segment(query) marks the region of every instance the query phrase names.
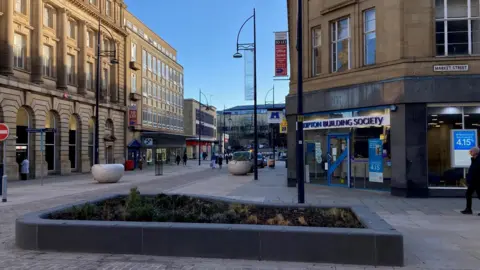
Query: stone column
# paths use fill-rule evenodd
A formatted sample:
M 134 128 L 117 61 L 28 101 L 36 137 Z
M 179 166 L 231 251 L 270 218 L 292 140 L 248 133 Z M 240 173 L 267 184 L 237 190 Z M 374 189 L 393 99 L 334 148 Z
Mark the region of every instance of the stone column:
M 15 180 L 19 180 L 19 167 L 16 161 L 16 138 L 15 140 L 16 132 L 16 123 L 18 108 L 12 103 L 7 105 L 7 102 L 1 103 L 3 110 L 4 114 L 3 115 L 4 123 L 8 125 L 10 132 L 10 134 L 7 140 L 7 144 L 6 163 L 7 164 L 6 168 L 6 172 L 8 181 Z M 30 165 L 32 166 L 32 161 Z M 3 154 L 3 152 L 0 153 Z
M 428 197 L 428 191 L 427 144 L 427 138 L 426 134 L 427 130 L 426 109 L 426 104 L 402 104 L 397 106 L 397 110 L 391 112 L 391 145 L 392 167 L 391 194 L 396 196 L 413 197 Z
M 60 36 L 60 40 L 58 50 L 57 64 L 58 68 L 57 87 L 59 89 L 66 90 L 67 88 L 67 56 L 68 49 L 67 45 L 68 27 L 68 13 L 66 9 L 63 8 L 58 10 L 58 15 L 59 17 L 58 22 Z
M 66 175 L 71 173 L 71 164 L 69 158 L 69 123 L 70 117 L 67 113 L 63 112 L 65 113 L 60 114 L 60 123 L 59 136 L 60 136 L 59 140 L 60 144 L 56 147 L 60 148 L 59 154 L 60 166 L 60 174 L 62 175 Z M 67 105 L 66 103 L 65 106 Z
M 3 2 L 6 3 L 6 9 L 1 17 L 1 29 L 0 36 L 1 40 L 0 55 L 0 59 L 3 59 L 0 62 L 0 74 L 5 75 L 13 75 L 13 54 L 14 32 L 13 16 L 14 6 L 14 1 L 7 0 Z
M 43 0 L 32 0 L 32 22 L 33 28 L 31 47 L 32 66 L 31 71 L 31 78 L 32 82 L 39 84 L 43 84 L 42 58 L 43 42 Z M 14 2 L 12 1 L 6 1 L 9 2 Z
M 78 94 L 82 94 L 82 95 L 86 93 L 86 74 L 85 69 L 86 71 L 87 51 L 87 25 L 85 21 L 79 21 L 78 24 L 78 46 L 80 50 L 78 56 L 79 54 L 78 61 Z

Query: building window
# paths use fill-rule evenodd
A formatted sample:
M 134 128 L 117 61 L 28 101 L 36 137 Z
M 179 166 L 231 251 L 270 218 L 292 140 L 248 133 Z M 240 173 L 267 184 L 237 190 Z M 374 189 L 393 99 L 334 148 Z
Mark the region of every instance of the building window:
M 68 37 L 72 39 L 76 39 L 76 22 L 72 20 L 69 20 L 68 23 Z
M 350 39 L 349 22 L 349 18 L 345 18 L 334 22 L 332 25 L 332 72 L 339 72 L 347 70 L 350 68 Z
M 131 61 L 134 62 L 136 61 L 137 46 L 135 42 L 134 44 L 132 41 L 131 46 Z
M 43 75 L 47 77 L 53 77 L 53 47 L 46 45 L 44 45 L 43 48 Z
M 92 48 L 94 48 L 95 38 L 95 34 L 94 32 L 89 30 L 88 32 L 87 30 L 87 39 L 86 41 L 87 47 Z
M 157 60 L 157 75 L 159 80 L 160 80 L 161 74 L 161 61 L 159 60 Z
M 25 6 L 26 8 L 25 0 L 15 0 L 15 11 L 18 13 L 26 14 L 26 10 Z
M 480 9 L 479 0 L 436 0 L 436 53 L 438 56 L 461 55 L 471 55 L 480 54 Z
M 364 12 L 364 65 L 370 65 L 375 64 L 376 60 L 376 14 L 375 9 L 370 9 Z
M 86 88 L 90 90 L 93 89 L 93 63 L 88 62 L 86 66 Z
M 157 72 L 156 61 L 156 57 L 153 56 L 152 59 L 152 72 L 154 77 L 156 76 Z
M 147 64 L 147 52 L 144 50 L 142 50 L 142 65 L 143 73 L 144 75 L 142 76 L 146 76 Z
M 106 2 L 105 11 L 107 16 L 112 16 L 112 11 L 111 6 L 112 8 L 112 2 L 110 0 L 106 0 Z
M 151 71 L 152 71 L 152 55 L 149 53 L 147 53 L 147 58 L 148 70 Z
M 450 106 L 446 107 L 427 107 L 427 138 L 428 160 L 428 179 L 430 187 L 464 187 L 466 183 L 464 177 L 464 169 L 452 167 L 451 138 L 451 130 L 456 129 L 479 129 L 478 125 L 480 118 L 480 114 L 477 115 L 478 107 L 463 107 Z
M 132 93 L 136 93 L 136 89 L 137 91 L 136 86 L 137 84 L 136 79 L 136 75 L 135 73 L 131 73 L 131 91 Z
M 26 57 L 25 53 L 26 49 L 26 39 L 23 35 L 15 33 L 14 36 L 14 67 L 22 69 L 25 69 L 25 61 Z
M 44 6 L 44 13 L 43 20 L 44 26 L 51 28 L 54 28 L 54 10 L 53 8 L 48 6 Z
M 76 83 L 75 68 L 75 56 L 69 54 L 67 57 L 67 74 L 68 84 L 74 85 Z

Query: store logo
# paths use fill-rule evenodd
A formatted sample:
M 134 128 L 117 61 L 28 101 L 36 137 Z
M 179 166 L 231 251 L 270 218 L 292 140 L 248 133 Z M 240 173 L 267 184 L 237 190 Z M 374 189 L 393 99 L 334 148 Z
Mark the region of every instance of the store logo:
M 304 129 L 308 130 L 309 129 L 325 129 L 332 128 L 357 127 L 376 126 L 380 126 L 389 125 L 390 123 L 389 115 L 385 115 L 383 116 L 360 117 L 348 118 L 344 118 L 324 120 L 304 122 Z

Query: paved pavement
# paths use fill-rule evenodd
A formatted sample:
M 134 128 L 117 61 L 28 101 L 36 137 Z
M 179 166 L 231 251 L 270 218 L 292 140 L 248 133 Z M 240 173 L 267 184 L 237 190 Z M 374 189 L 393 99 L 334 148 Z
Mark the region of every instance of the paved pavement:
M 167 167 L 163 176 L 157 177 L 150 171 L 128 173 L 120 183 L 109 185 L 93 184 L 91 178 L 84 175 L 74 176 L 46 181 L 44 187 L 33 181 L 10 185 L 9 194 L 9 202 L 0 205 L 0 269 L 192 269 L 353 269 L 394 269 L 390 267 L 375 267 L 274 262 L 157 257 L 153 256 L 96 254 L 65 253 L 26 251 L 18 249 L 14 246 L 14 222 L 17 217 L 26 213 L 80 200 L 94 198 L 102 195 L 125 192 L 132 186 L 138 186 L 141 192 L 164 192 L 194 194 L 204 194 L 255 201 L 296 201 L 296 189 L 286 187 L 285 167 L 280 165 L 275 170 L 267 169 L 260 170 L 259 181 L 253 181 L 251 176 L 234 177 L 227 174 L 225 167 L 222 171 L 209 169 L 207 164 L 200 166 L 191 163 L 188 167 Z M 464 199 L 408 199 L 392 197 L 388 193 L 316 186 L 307 186 L 306 199 L 308 203 L 314 203 L 342 205 L 363 204 L 375 211 L 397 229 L 403 233 L 405 238 L 405 255 L 406 267 L 397 269 L 480 269 L 480 216 L 463 216 L 457 212 L 464 206 Z M 324 245 L 329 243 L 318 243 Z

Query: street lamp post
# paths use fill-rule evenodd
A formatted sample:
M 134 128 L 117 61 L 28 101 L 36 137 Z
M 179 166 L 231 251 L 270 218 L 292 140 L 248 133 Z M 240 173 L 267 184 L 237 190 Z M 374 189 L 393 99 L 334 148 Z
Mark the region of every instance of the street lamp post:
M 298 74 L 297 83 L 297 118 L 296 147 L 296 172 L 298 192 L 298 203 L 305 203 L 304 184 L 304 178 L 305 180 L 304 171 L 304 164 L 303 125 L 303 41 L 302 37 L 303 25 L 302 27 L 303 13 L 302 11 L 303 7 L 302 0 L 298 0 L 297 13 L 297 47 L 297 76 Z
M 112 33 L 104 26 L 101 23 L 101 19 L 99 19 L 98 27 L 97 40 L 97 57 L 96 62 L 97 60 L 96 84 L 95 117 L 96 117 L 95 121 L 94 140 L 94 164 L 99 164 L 99 119 L 100 121 L 99 112 L 100 95 L 101 79 L 101 58 L 102 56 L 111 58 L 110 63 L 113 64 L 118 64 L 119 62 L 116 56 L 116 46 L 115 41 L 113 42 L 114 46 L 113 50 L 107 50 L 101 51 L 101 36 L 100 34 L 102 25 L 106 31 L 110 36 L 114 40 Z
M 208 100 L 204 93 L 199 88 L 199 128 L 198 132 L 199 136 L 198 139 L 198 147 L 199 151 L 198 164 L 200 167 L 201 163 L 201 142 L 202 124 L 202 110 L 201 112 L 202 106 L 202 100 L 201 102 L 202 95 L 205 97 L 207 105 L 206 108 L 207 111 L 209 108 Z
M 239 51 L 244 50 L 253 51 L 254 79 L 254 87 L 253 85 L 254 91 L 254 180 L 258 180 L 258 168 L 257 164 L 258 154 L 258 142 L 257 119 L 257 79 L 256 56 L 256 18 L 255 9 L 253 9 L 253 15 L 248 18 L 242 25 L 237 35 L 237 42 L 236 46 L 237 48 L 237 52 L 232 56 L 235 58 L 242 58 L 242 54 Z M 250 19 L 253 19 L 253 25 L 254 37 L 253 43 L 239 43 L 239 37 L 242 30 L 244 26 Z
M 271 130 L 270 128 L 271 133 L 272 146 L 273 158 L 275 162 L 275 137 L 274 124 L 269 124 L 271 128 Z M 272 90 L 272 109 L 276 108 L 275 107 L 275 90 L 274 85 L 267 93 L 265 97 L 265 106 L 267 103 L 267 99 L 268 95 Z

